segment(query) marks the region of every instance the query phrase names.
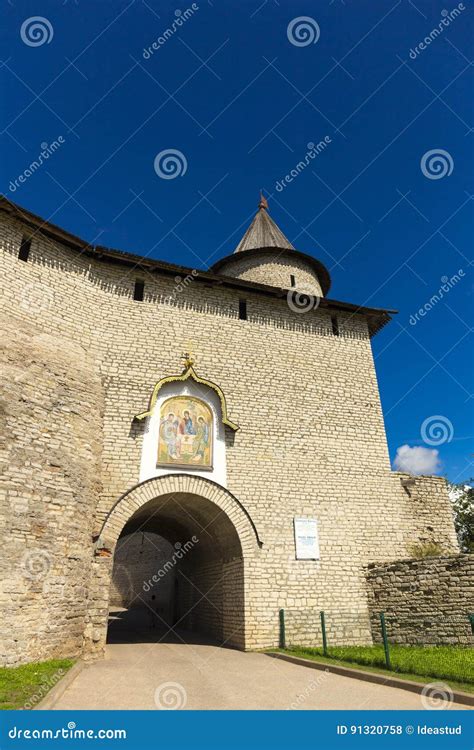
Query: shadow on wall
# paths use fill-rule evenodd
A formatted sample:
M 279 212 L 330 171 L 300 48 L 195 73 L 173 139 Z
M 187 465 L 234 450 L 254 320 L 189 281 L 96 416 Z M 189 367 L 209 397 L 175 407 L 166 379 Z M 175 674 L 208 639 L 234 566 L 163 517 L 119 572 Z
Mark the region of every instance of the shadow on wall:
M 136 608 L 143 607 L 152 602 L 154 607 L 165 619 L 169 619 L 168 613 L 173 594 L 175 579 L 175 570 L 169 570 L 166 574 L 154 588 L 153 594 L 149 594 L 147 582 L 163 568 L 172 556 L 174 549 L 173 545 L 158 534 L 147 532 L 135 532 L 122 537 L 118 541 L 115 553 L 110 596 L 110 607 Z
M 198 633 L 205 643 L 211 639 L 220 644 L 243 648 L 245 644 L 244 611 L 244 578 L 242 548 L 236 530 L 226 513 L 217 510 L 214 504 L 202 497 L 184 493 L 175 493 L 158 497 L 142 506 L 128 521 L 118 541 L 114 557 L 109 609 L 111 614 L 108 626 L 108 640 L 118 642 L 156 642 L 172 634 L 167 631 L 192 631 L 194 639 Z
M 38 270 L 46 268 L 61 272 L 71 277 L 70 285 L 77 284 L 77 277 L 92 288 L 113 296 L 122 302 L 134 304 L 134 276 L 119 266 L 84 255 L 79 255 L 42 235 L 40 243 L 33 244 L 28 260 L 28 267 L 35 270 L 31 278 L 40 281 Z M 157 273 L 154 279 L 149 274 L 144 291 L 144 303 L 161 305 L 178 310 L 213 315 L 239 321 L 238 294 L 233 290 L 224 293 L 221 287 L 212 288 L 206 283 L 206 296 L 213 295 L 213 299 L 203 300 L 201 283 L 192 283 L 177 294 L 175 278 Z M 295 316 L 291 301 L 296 291 L 292 290 L 290 294 L 290 303 L 286 296 L 264 301 L 256 298 L 249 315 L 250 322 L 266 327 L 333 337 L 334 333 L 329 311 L 319 309 L 316 296 L 314 308 L 298 310 L 307 314 Z M 339 335 L 343 338 L 366 340 L 369 336 L 365 323 L 361 323 L 353 313 L 339 313 Z M 11 255 L 17 256 L 19 248 L 15 245 L 6 249 Z M 60 293 L 61 285 L 50 288 L 56 298 Z M 42 295 L 46 295 L 46 284 L 41 280 Z

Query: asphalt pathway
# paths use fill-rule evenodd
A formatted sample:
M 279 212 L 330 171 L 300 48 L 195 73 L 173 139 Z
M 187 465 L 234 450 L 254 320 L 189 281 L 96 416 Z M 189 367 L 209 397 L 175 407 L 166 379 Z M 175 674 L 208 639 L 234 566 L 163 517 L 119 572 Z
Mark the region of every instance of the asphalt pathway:
M 170 642 L 112 643 L 107 646 L 105 658 L 85 667 L 52 707 L 59 710 L 94 709 L 160 709 L 297 709 L 301 710 L 328 709 L 423 709 L 421 695 L 395 688 L 362 681 L 276 660 L 261 653 L 247 653 L 206 643 L 191 642 L 183 643 L 179 637 Z M 467 708 L 454 702 L 448 708 Z

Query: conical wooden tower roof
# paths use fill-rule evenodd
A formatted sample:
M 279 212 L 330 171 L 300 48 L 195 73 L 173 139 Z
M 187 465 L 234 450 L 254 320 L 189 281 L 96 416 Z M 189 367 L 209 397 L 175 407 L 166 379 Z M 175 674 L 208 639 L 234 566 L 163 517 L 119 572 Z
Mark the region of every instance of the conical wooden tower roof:
M 266 199 L 261 195 L 258 212 L 234 251 L 234 253 L 237 253 L 253 249 L 274 247 L 284 249 L 295 249 L 267 212 L 268 206 Z

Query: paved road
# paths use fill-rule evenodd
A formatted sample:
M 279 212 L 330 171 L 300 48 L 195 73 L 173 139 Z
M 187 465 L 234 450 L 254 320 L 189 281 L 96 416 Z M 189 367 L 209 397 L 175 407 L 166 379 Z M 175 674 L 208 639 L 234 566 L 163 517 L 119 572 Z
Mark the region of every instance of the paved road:
M 217 709 L 423 709 L 420 696 L 410 692 L 327 673 L 276 660 L 260 653 L 245 653 L 208 644 L 175 643 L 115 643 L 107 646 L 106 658 L 84 668 L 52 708 L 65 710 L 84 709 L 152 709 L 162 708 Z M 452 703 L 451 708 L 467 708 Z

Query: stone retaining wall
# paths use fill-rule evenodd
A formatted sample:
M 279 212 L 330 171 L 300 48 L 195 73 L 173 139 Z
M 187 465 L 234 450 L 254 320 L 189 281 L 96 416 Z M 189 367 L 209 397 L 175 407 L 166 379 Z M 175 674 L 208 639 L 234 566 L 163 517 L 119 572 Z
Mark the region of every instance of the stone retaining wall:
M 385 612 L 388 636 L 391 642 L 406 644 L 455 644 L 474 645 L 474 638 L 468 615 L 474 614 L 474 553 L 449 556 L 403 560 L 387 563 L 374 563 L 367 566 L 368 597 L 374 641 L 381 641 L 380 612 Z

